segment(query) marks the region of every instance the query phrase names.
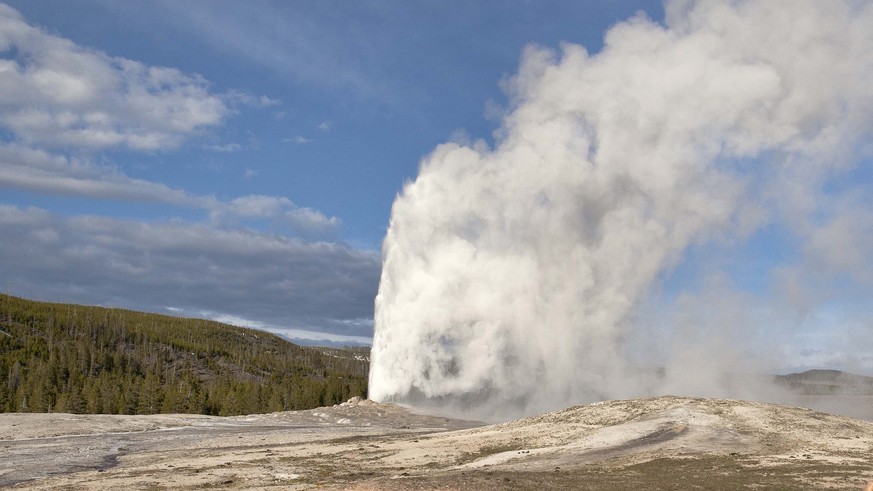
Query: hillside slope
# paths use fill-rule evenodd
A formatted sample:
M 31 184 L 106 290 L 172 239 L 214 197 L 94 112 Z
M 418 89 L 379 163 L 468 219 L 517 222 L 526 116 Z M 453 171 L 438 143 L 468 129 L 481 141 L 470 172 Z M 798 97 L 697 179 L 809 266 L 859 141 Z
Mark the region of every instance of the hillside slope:
M 777 383 L 798 393 L 809 395 L 873 395 L 873 377 L 849 373 L 837 370 L 812 369 L 804 372 L 781 375 L 774 377 Z
M 220 415 L 244 414 L 310 408 L 337 403 L 354 396 L 366 395 L 369 350 L 302 347 L 269 333 L 198 319 L 186 319 L 126 310 L 32 301 L 0 294 L 0 412 L 51 412 L 124 414 L 189 413 Z

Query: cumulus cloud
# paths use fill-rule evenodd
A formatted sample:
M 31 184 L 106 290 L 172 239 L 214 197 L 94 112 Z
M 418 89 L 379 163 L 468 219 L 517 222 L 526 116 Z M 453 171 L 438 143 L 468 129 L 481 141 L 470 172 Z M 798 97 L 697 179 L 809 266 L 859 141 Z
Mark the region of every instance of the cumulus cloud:
M 328 217 L 316 210 L 298 206 L 286 197 L 259 195 L 243 196 L 227 202 L 221 201 L 212 196 L 197 196 L 184 190 L 149 181 L 131 178 L 112 166 L 98 165 L 89 159 L 69 157 L 18 145 L 0 145 L 0 188 L 14 189 L 46 194 L 80 197 L 94 199 L 161 203 L 205 211 L 215 222 L 235 221 L 244 224 L 246 219 L 267 219 L 283 225 L 294 233 L 311 238 L 334 236 L 342 222 L 337 217 Z
M 377 400 L 401 400 L 460 408 L 482 417 L 511 416 L 597 399 L 660 391 L 657 385 L 642 385 L 626 347 L 651 327 L 635 315 L 663 276 L 682 261 L 687 250 L 718 241 L 722 252 L 754 235 L 761 224 L 777 224 L 803 243 L 809 259 L 830 272 L 869 266 L 869 206 L 847 214 L 840 200 L 853 193 L 870 196 L 848 184 L 827 186 L 857 165 L 873 122 L 873 4 L 854 2 L 719 2 L 703 0 L 667 2 L 665 26 L 638 15 L 609 29 L 601 52 L 592 55 L 584 47 L 565 43 L 559 52 L 537 47 L 526 49 L 517 75 L 506 86 L 512 101 L 492 148 L 482 142 L 441 144 L 423 161 L 418 178 L 396 199 L 383 251 L 383 270 L 377 300 L 369 395 Z M 737 315 L 746 295 L 709 296 L 713 289 L 680 298 L 674 305 L 689 315 L 671 317 L 669 326 L 685 342 L 665 347 L 667 373 L 709 373 L 691 381 L 675 377 L 662 387 L 693 393 L 703 384 L 719 390 L 715 374 L 732 371 L 747 358 L 748 326 L 766 325 L 766 316 Z
M 171 68 L 155 67 L 86 48 L 28 23 L 16 10 L 0 3 L 0 126 L 8 131 L 7 139 L 0 144 L 0 186 L 32 192 L 103 199 L 157 202 L 206 209 L 212 212 L 233 208 L 209 196 L 197 196 L 166 185 L 130 177 L 114 166 L 89 156 L 95 151 L 116 147 L 147 151 L 173 148 L 202 129 L 221 124 L 233 106 L 242 104 L 269 107 L 280 103 L 265 96 L 256 97 L 237 91 L 219 95 L 212 93 L 206 80 Z M 233 152 L 242 149 L 237 143 L 203 145 L 205 149 L 220 152 Z
M 242 149 L 241 145 L 237 143 L 229 143 L 225 144 L 204 144 L 203 148 L 207 150 L 223 153 L 229 153 L 236 152 Z
M 169 68 L 155 67 L 88 49 L 31 25 L 14 9 L 0 3 L 0 125 L 9 131 L 11 140 L 0 144 L 0 187 L 39 193 L 98 199 L 163 203 L 205 210 L 213 215 L 233 215 L 240 210 L 239 203 L 224 203 L 211 196 L 199 196 L 163 184 L 130 177 L 115 166 L 77 155 L 76 150 L 96 150 L 119 146 L 137 150 L 171 149 L 203 128 L 220 124 L 230 110 L 228 105 L 275 106 L 281 102 L 264 96 L 256 97 L 235 90 L 218 96 L 209 91 L 209 84 L 200 77 Z M 311 209 L 298 207 L 285 198 L 274 198 L 287 201 L 277 213 L 293 228 L 310 235 L 318 231 L 333 230 L 338 224 L 337 218 L 328 218 Z M 236 143 L 203 145 L 206 150 L 234 153 L 242 148 Z
M 203 128 L 220 123 L 229 110 L 222 99 L 209 91 L 208 83 L 199 76 L 186 74 L 171 68 L 149 66 L 139 62 L 88 49 L 27 23 L 17 11 L 6 5 L 0 5 L 0 91 L 0 125 L 8 129 L 21 141 L 32 144 L 95 149 L 118 146 L 139 150 L 154 150 L 176 147 L 187 136 Z
M 232 200 L 226 210 L 229 215 L 244 218 L 264 218 L 278 220 L 288 225 L 298 233 L 307 236 L 321 236 L 335 232 L 342 222 L 336 217 L 328 217 L 318 211 L 311 208 L 297 206 L 287 198 L 267 195 L 249 195 Z
M 231 230 L 204 224 L 177 222 L 146 223 L 93 216 L 62 217 L 41 209 L 0 206 L 0 234 L 16 240 L 0 240 L 0 277 L 13 281 L 17 292 L 37 291 L 46 298 L 89 303 L 101 298 L 100 303 L 152 310 L 157 306 L 172 307 L 193 315 L 206 311 L 215 319 L 250 319 L 277 330 L 293 329 L 325 332 L 345 336 L 368 337 L 371 326 L 358 323 L 358 319 L 371 317 L 379 270 L 378 254 L 333 243 L 313 242 L 244 230 Z
M 214 197 L 193 196 L 182 190 L 173 188 L 159 183 L 131 178 L 112 166 L 95 164 L 92 160 L 65 156 L 14 144 L 0 145 L 0 188 L 15 189 L 39 193 L 114 200 L 158 202 L 190 207 L 211 209 L 221 205 Z

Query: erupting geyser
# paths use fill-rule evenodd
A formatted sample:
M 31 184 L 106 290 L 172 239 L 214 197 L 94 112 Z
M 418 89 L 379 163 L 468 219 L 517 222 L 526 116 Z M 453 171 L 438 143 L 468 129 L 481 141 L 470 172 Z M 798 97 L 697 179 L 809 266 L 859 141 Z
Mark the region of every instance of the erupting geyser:
M 383 249 L 383 270 L 376 308 L 369 397 L 379 401 L 435 402 L 446 407 L 469 408 L 476 417 L 513 416 L 601 398 L 636 395 L 651 389 L 637 380 L 624 345 L 642 325 L 632 317 L 658 276 L 676 265 L 688 245 L 726 236 L 749 236 L 763 220 L 794 215 L 810 216 L 823 211 L 812 199 L 832 173 L 856 164 L 861 139 L 870 133 L 873 96 L 873 10 L 870 3 L 794 0 L 750 2 L 678 1 L 667 3 L 665 26 L 639 16 L 610 28 L 601 52 L 590 55 L 581 45 L 563 45 L 560 53 L 529 47 L 510 86 L 511 107 L 491 148 L 485 143 L 441 145 L 422 163 L 419 176 L 397 198 Z

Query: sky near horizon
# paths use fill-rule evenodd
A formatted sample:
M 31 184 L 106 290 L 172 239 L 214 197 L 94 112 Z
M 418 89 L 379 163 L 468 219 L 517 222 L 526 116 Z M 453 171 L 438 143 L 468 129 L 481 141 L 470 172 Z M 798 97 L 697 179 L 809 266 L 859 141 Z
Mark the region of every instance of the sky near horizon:
M 380 248 L 395 197 L 416 176 L 421 160 L 443 141 L 492 141 L 510 104 L 505 90 L 527 45 L 558 49 L 565 43 L 579 44 L 594 54 L 602 48 L 605 31 L 636 14 L 663 23 L 663 7 L 651 1 L 291 2 L 44 0 L 0 3 L 0 288 L 6 293 L 44 300 L 93 304 L 212 319 L 268 330 L 301 342 L 368 343 L 373 333 L 373 305 L 381 269 Z M 841 276 L 823 286 L 796 292 L 798 329 L 785 368 L 830 367 L 873 373 L 873 314 L 869 305 L 871 233 L 835 221 L 832 233 L 853 236 L 844 258 L 859 277 Z M 703 283 L 728 282 L 753 303 L 792 282 L 809 282 L 807 277 L 783 280 L 806 248 L 778 223 L 761 223 L 740 243 L 696 244 L 659 280 L 661 294 L 674 300 Z M 829 184 L 842 191 L 856 188 L 867 205 L 873 177 L 868 159 Z M 823 302 L 808 302 L 804 297 L 826 289 L 834 294 Z M 668 303 L 643 306 L 657 320 Z M 757 322 L 787 322 L 762 315 Z

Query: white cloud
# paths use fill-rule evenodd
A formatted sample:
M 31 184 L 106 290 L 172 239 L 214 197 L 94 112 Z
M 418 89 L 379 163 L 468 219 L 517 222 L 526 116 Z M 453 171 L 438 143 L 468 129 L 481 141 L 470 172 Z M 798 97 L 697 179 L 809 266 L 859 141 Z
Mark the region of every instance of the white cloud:
M 354 336 L 334 334 L 328 332 L 294 329 L 272 328 L 265 329 L 266 330 L 286 338 L 293 342 L 304 344 L 350 346 L 359 345 L 370 345 L 372 342 L 372 337 L 368 336 Z
M 369 345 L 373 339 L 369 336 L 356 336 L 288 327 L 281 327 L 271 326 L 261 322 L 248 319 L 235 315 L 204 311 L 193 313 L 187 313 L 183 309 L 168 307 L 174 314 L 208 319 L 236 326 L 256 329 L 273 333 L 295 342 L 306 344 L 337 345 Z M 372 323 L 365 324 L 363 333 L 372 330 Z M 353 321 L 344 321 L 340 324 L 356 323 Z
M 323 121 L 317 125 L 317 129 L 321 130 L 322 131 L 328 131 L 332 129 L 333 123 L 329 121 Z
M 73 196 L 112 200 L 157 202 L 195 208 L 212 209 L 221 205 L 215 198 L 208 196 L 193 196 L 184 191 L 158 183 L 132 178 L 124 174 L 114 167 L 98 165 L 89 160 L 64 156 L 14 144 L 0 145 L 0 187 L 49 194 Z
M 199 76 L 186 74 L 171 68 L 155 67 L 82 47 L 68 40 L 28 24 L 18 12 L 5 5 L 0 5 L 0 65 L 0 124 L 22 141 L 31 144 L 94 149 L 119 146 L 140 150 L 155 150 L 175 147 L 198 130 L 221 123 L 229 110 L 220 97 L 210 93 L 208 83 Z
M 175 69 L 151 66 L 88 49 L 31 25 L 14 9 L 0 3 L 0 96 L 0 126 L 10 130 L 12 140 L 0 144 L 0 187 L 43 193 L 101 199 L 152 202 L 202 209 L 212 213 L 225 213 L 233 207 L 210 196 L 198 196 L 163 184 L 130 177 L 114 166 L 99 160 L 73 156 L 96 150 L 120 146 L 138 150 L 170 149 L 204 128 L 221 123 L 229 110 L 225 103 L 272 107 L 281 102 L 265 96 L 256 97 L 235 90 L 220 96 L 210 93 L 208 82 L 196 75 L 187 75 Z M 204 149 L 219 152 L 234 152 L 243 148 L 237 143 L 203 145 Z
M 306 230 L 312 233 L 336 229 L 341 224 L 341 220 L 336 217 L 328 217 L 318 211 L 311 208 L 297 207 L 286 211 L 285 216 L 291 225 L 297 230 Z
M 296 206 L 289 198 L 266 195 L 249 195 L 234 199 L 224 211 L 227 215 L 244 218 L 265 218 L 278 220 L 288 225 L 297 232 L 306 236 L 319 236 L 333 232 L 340 226 L 341 222 L 337 217 L 328 217 L 316 210 L 309 208 Z M 218 220 L 224 217 L 220 211 L 213 215 Z
M 234 106 L 241 105 L 263 108 L 275 107 L 283 104 L 280 100 L 271 98 L 265 95 L 256 96 L 240 91 L 232 90 L 222 95 L 222 98 L 230 104 Z
M 272 216 L 281 210 L 293 206 L 290 200 L 284 197 L 280 197 L 261 195 L 250 195 L 234 199 L 231 203 L 231 211 L 238 216 L 249 217 L 261 217 Z
M 297 135 L 292 138 L 286 138 L 281 141 L 285 143 L 307 144 L 312 142 L 312 140 L 303 136 L 299 135 Z
M 298 206 L 286 197 L 259 195 L 244 196 L 227 202 L 220 201 L 213 196 L 197 196 L 180 189 L 149 181 L 131 178 L 112 166 L 98 165 L 87 159 L 68 157 L 17 145 L 0 145 L 0 188 L 14 189 L 40 193 L 108 200 L 162 203 L 204 211 L 217 221 L 254 219 L 270 219 L 284 225 L 300 235 L 308 237 L 320 237 L 334 234 L 342 223 L 338 218 L 326 216 L 316 210 Z
M 231 153 L 239 151 L 243 148 L 239 143 L 228 143 L 223 145 L 219 144 L 204 144 L 203 147 L 206 150 L 218 152 L 223 153 Z

